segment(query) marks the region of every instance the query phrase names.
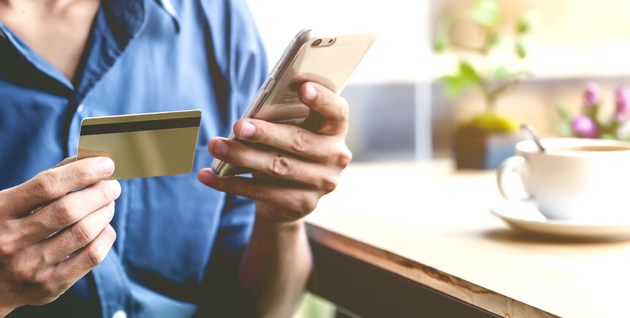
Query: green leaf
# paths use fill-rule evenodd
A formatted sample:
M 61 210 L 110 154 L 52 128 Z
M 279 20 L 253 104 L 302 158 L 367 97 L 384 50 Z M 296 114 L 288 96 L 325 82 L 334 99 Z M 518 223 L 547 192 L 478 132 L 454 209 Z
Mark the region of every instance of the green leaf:
M 438 23 L 435 38 L 434 46 L 434 50 L 439 53 L 446 49 L 450 45 L 449 30 L 453 20 L 449 17 L 447 17 L 442 19 Z
M 465 61 L 461 61 L 459 67 L 459 73 L 455 75 L 446 76 L 441 79 L 445 86 L 445 93 L 448 98 L 453 98 L 461 94 L 465 90 L 471 87 L 478 86 L 480 82 L 479 76 L 475 70 L 472 65 Z
M 524 40 L 522 39 L 518 39 L 516 43 L 516 52 L 519 58 L 523 59 L 527 57 L 528 53 L 528 51 Z
M 499 46 L 506 43 L 508 41 L 507 40 L 506 36 L 499 34 L 494 34 L 490 36 L 488 41 L 486 44 L 486 49 L 491 49 L 491 48 Z
M 442 82 L 444 82 L 445 88 L 446 98 L 454 98 L 463 93 L 467 89 L 479 85 L 479 77 L 477 73 L 473 67 L 469 63 L 462 61 L 459 65 L 459 74 L 455 75 L 446 76 L 442 78 Z
M 575 137 L 575 135 L 571 127 L 570 123 L 562 122 L 564 123 L 556 123 L 553 125 L 553 129 L 557 131 L 559 133 L 564 136 L 571 137 Z
M 459 76 L 446 76 L 441 79 L 445 86 L 445 94 L 447 98 L 451 99 L 457 97 L 463 90 L 465 88 L 462 84 L 462 82 Z
M 558 105 L 556 108 L 559 114 L 563 121 L 563 122 L 571 124 L 570 123 L 572 122 L 573 118 L 572 114 L 563 106 L 562 105 Z
M 450 44 L 448 37 L 443 36 L 439 36 L 434 43 L 434 51 L 438 53 L 440 53 L 444 51 Z
M 517 33 L 522 35 L 528 33 L 535 26 L 540 23 L 541 19 L 541 17 L 539 13 L 534 11 L 528 11 L 521 16 L 517 22 Z
M 603 134 L 598 137 L 601 139 L 614 140 L 618 140 L 617 139 L 614 135 L 610 134 Z
M 460 76 L 461 77 L 463 81 L 465 81 L 467 85 L 474 84 L 476 84 L 480 82 L 480 78 L 477 73 L 473 66 L 469 63 L 465 61 L 461 61 L 459 66 Z
M 599 107 L 600 109 L 599 104 L 596 104 L 590 107 L 586 107 L 584 110 L 584 114 L 588 117 L 592 119 L 596 124 L 599 124 L 598 119 Z
M 500 65 L 502 66 L 497 67 L 492 74 L 492 79 L 496 81 L 502 81 L 506 80 L 510 78 L 514 75 L 505 65 Z
M 473 20 L 486 27 L 491 27 L 495 26 L 498 22 L 500 17 L 500 10 L 497 4 L 494 0 L 479 0 L 474 3 L 471 11 L 471 15 Z

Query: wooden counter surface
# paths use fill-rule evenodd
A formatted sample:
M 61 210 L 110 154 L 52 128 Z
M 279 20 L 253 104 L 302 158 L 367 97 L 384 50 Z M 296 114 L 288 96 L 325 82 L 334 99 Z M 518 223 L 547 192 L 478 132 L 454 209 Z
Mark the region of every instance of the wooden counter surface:
M 630 317 L 627 288 L 630 284 L 630 241 L 610 242 L 580 242 L 546 239 L 512 230 L 500 220 L 489 213 L 489 208 L 500 199 L 495 183 L 494 173 L 471 171 L 456 172 L 450 162 L 423 163 L 352 164 L 342 175 L 339 188 L 321 200 L 315 212 L 307 218 L 311 240 L 345 254 L 426 286 L 503 317 Z

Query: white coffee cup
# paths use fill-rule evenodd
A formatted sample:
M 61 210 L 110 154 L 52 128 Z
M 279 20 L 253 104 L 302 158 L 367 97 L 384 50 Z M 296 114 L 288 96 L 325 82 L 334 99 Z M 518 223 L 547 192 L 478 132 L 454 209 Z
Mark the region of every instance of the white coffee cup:
M 517 156 L 506 159 L 499 168 L 497 176 L 498 187 L 502 195 L 508 200 L 519 201 L 531 200 L 535 203 L 539 211 L 549 219 L 593 222 L 630 220 L 630 143 L 610 140 L 568 138 L 542 139 L 542 143 L 546 150 L 543 154 L 532 140 L 519 142 L 516 146 Z M 509 175 L 519 173 L 526 194 L 509 183 Z

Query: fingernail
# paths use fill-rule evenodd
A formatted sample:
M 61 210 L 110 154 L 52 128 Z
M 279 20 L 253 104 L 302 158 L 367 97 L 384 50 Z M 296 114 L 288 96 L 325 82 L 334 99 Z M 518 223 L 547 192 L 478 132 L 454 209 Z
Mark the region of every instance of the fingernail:
M 104 158 L 100 160 L 99 160 L 97 164 L 103 175 L 108 177 L 112 174 L 115 168 L 114 162 L 109 158 Z
M 111 188 L 117 196 L 121 193 L 121 187 L 119 182 L 115 180 L 111 180 L 107 181 Z
M 201 172 L 200 170 L 199 177 L 200 181 L 204 183 L 211 183 L 213 178 L 214 177 L 212 172 L 207 170 L 202 170 Z
M 312 85 L 308 85 L 306 88 L 305 92 L 304 99 L 310 101 L 314 100 L 317 96 L 317 91 Z
M 220 156 L 224 156 L 228 154 L 228 145 L 222 140 L 218 140 L 215 144 L 214 148 L 213 149 L 214 154 Z
M 247 138 L 251 137 L 255 134 L 256 130 L 256 127 L 250 123 L 249 122 L 245 122 L 241 127 L 240 132 L 240 137 L 244 137 Z

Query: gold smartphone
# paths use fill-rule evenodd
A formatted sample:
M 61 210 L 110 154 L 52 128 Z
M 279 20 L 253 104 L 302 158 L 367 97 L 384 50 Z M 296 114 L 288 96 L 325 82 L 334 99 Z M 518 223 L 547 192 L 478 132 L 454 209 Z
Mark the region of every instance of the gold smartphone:
M 318 83 L 339 94 L 367 52 L 371 48 L 377 37 L 376 33 L 370 33 L 321 37 L 316 36 L 311 29 L 304 29 L 295 36 L 255 96 L 242 118 L 254 118 L 282 124 L 301 125 L 308 116 L 310 109 L 301 102 L 298 95 L 299 84 L 310 81 Z M 215 158 L 212 164 L 212 171 L 219 176 L 229 176 L 250 173 L 255 171 L 242 167 L 234 166 Z M 228 138 L 232 140 L 236 138 L 233 133 Z

